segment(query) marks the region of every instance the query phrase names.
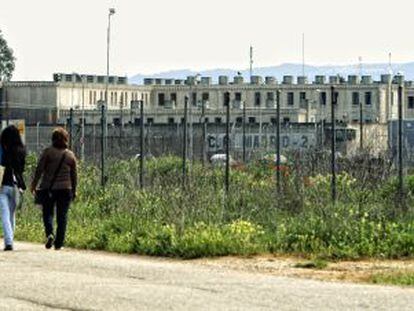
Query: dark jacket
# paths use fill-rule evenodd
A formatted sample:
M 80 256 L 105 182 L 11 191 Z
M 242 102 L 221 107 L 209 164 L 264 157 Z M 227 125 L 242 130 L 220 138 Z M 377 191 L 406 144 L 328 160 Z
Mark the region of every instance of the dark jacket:
M 2 185 L 8 186 L 12 186 L 17 185 L 20 189 L 24 190 L 26 189 L 26 185 L 24 181 L 23 174 L 25 166 L 26 152 L 25 148 L 19 148 L 15 150 L 3 150 L 2 158 L 1 162 L 5 169 L 3 178 Z
M 75 195 L 77 184 L 77 165 L 75 155 L 68 149 L 60 149 L 53 147 L 49 147 L 44 150 L 39 160 L 32 183 L 36 187 L 41 177 L 40 189 L 49 189 L 50 185 L 64 153 L 65 153 L 65 158 L 53 184 L 52 189 L 55 190 L 66 190 L 70 189 Z

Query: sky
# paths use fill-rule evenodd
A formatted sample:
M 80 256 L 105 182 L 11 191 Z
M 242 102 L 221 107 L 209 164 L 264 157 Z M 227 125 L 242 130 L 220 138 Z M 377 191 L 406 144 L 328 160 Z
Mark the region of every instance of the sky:
M 405 62 L 414 61 L 414 41 L 412 37 L 412 15 L 414 4 L 413 0 L 287 0 L 145 0 L 0 0 L 0 29 L 14 52 L 17 59 L 13 80 L 51 80 L 53 72 L 102 74 L 106 73 L 106 35 L 108 19 L 108 10 L 111 6 L 117 10 L 111 21 L 111 41 L 110 68 L 111 74 L 120 75 L 150 74 L 168 70 L 181 69 L 202 70 L 220 68 L 246 69 L 249 65 L 249 45 L 254 46 L 254 65 L 259 67 L 302 62 L 302 34 L 305 33 L 305 62 L 312 65 L 331 64 L 356 64 L 360 55 L 365 63 L 388 62 L 388 53 L 392 53 L 394 62 Z

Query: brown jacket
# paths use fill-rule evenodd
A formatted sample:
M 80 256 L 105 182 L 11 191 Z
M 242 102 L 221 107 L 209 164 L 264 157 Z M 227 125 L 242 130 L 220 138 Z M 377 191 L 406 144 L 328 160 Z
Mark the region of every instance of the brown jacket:
M 63 153 L 66 153 L 65 158 L 54 182 L 52 189 L 54 190 L 71 189 L 74 194 L 76 193 L 77 179 L 77 165 L 75 155 L 68 149 L 58 149 L 54 147 L 49 147 L 44 150 L 38 162 L 32 184 L 36 187 L 41 177 L 40 189 L 48 189 L 62 158 Z

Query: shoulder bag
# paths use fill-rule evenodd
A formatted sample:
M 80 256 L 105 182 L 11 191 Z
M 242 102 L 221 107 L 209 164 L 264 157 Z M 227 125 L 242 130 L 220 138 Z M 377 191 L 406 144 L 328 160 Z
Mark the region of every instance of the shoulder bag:
M 46 189 L 40 189 L 36 190 L 35 195 L 35 204 L 39 205 L 43 205 L 47 203 L 52 197 L 52 188 L 54 184 L 58 174 L 61 168 L 66 156 L 66 151 L 64 151 L 58 166 L 56 170 L 55 171 L 50 184 L 48 188 Z

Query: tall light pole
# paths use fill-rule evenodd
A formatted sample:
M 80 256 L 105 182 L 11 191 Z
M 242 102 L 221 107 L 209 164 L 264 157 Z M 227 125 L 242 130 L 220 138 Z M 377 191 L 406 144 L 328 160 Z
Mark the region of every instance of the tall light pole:
M 115 10 L 114 8 L 110 8 L 108 13 L 108 17 L 107 36 L 107 65 L 106 80 L 105 99 L 106 105 L 108 105 L 108 90 L 109 80 L 110 60 L 110 32 L 111 20 L 111 16 L 115 14 Z
M 103 103 L 101 108 L 102 112 L 102 139 L 101 144 L 102 142 L 101 167 L 101 180 L 102 186 L 105 186 L 106 181 L 105 168 L 105 155 L 107 144 L 107 129 L 106 110 L 108 106 L 108 97 L 109 75 L 109 67 L 110 37 L 110 26 L 111 16 L 115 14 L 115 9 L 110 7 L 108 14 L 107 40 L 107 66 L 106 79 L 105 98 L 105 102 Z

